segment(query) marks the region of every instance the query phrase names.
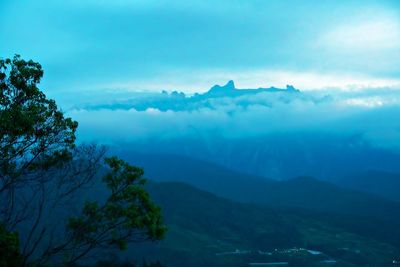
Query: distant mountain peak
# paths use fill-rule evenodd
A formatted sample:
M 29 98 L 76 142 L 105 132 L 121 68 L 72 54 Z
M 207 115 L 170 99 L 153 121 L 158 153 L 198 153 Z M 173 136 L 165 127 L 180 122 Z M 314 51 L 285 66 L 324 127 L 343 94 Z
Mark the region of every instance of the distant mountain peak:
M 237 89 L 236 88 L 233 80 L 229 80 L 226 84 L 222 86 L 218 85 L 214 85 L 209 91 L 209 93 L 213 93 L 213 94 L 217 93 L 218 94 L 220 93 L 229 91 Z
M 226 84 L 222 86 L 220 85 L 215 85 L 206 93 L 201 96 L 205 96 L 220 97 L 234 96 L 238 96 L 248 94 L 254 94 L 262 92 L 267 92 L 272 93 L 276 92 L 291 93 L 297 93 L 301 92 L 292 85 L 286 85 L 286 89 L 282 89 L 274 87 L 266 88 L 262 88 L 262 87 L 255 89 L 240 89 L 236 88 L 233 80 L 229 80 Z
M 232 90 L 232 89 L 236 89 L 235 85 L 233 80 L 229 80 L 222 88 Z
M 289 91 L 298 91 L 298 89 L 297 89 L 292 85 L 286 85 L 286 90 Z

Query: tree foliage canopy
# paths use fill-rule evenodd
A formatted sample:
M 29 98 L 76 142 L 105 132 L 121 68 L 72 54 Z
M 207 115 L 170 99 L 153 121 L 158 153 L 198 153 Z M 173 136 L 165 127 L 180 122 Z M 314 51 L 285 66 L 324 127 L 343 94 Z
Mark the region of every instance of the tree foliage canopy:
M 5 190 L 15 182 L 23 182 L 16 179 L 35 169 L 47 169 L 67 159 L 70 154 L 70 150 L 75 147 L 75 133 L 78 123 L 69 118 L 65 118 L 63 114 L 58 108 L 54 100 L 47 99 L 45 95 L 37 86 L 43 75 L 43 71 L 41 65 L 32 61 L 26 61 L 17 56 L 12 59 L 0 60 L 0 143 L 1 147 L 0 154 L 0 168 L 2 176 L 0 192 Z
M 26 61 L 17 55 L 12 59 L 0 59 L 0 222 L 2 226 L 0 233 L 0 263 L 6 261 L 3 250 L 11 248 L 11 253 L 21 252 L 21 266 L 31 264 L 40 265 L 61 260 L 65 263 L 73 263 L 95 250 L 113 247 L 124 249 L 129 242 L 162 239 L 166 229 L 162 222 L 160 208 L 153 203 L 144 186 L 143 170 L 115 157 L 107 157 L 104 148 L 93 145 L 83 145 L 77 146 L 75 134 L 78 123 L 67 117 L 59 109 L 54 100 L 49 100 L 37 86 L 43 75 L 41 64 L 31 61 Z M 90 192 L 95 189 L 101 192 L 102 198 L 94 197 Z M 82 209 L 74 210 L 69 207 L 81 204 Z M 4 246 L 6 240 L 12 240 L 11 247 Z M 17 231 L 21 234 L 18 242 Z M 84 202 L 82 195 L 88 198 Z M 65 224 L 59 224 L 63 219 Z
M 22 261 L 22 258 L 19 251 L 19 241 L 18 236 L 16 233 L 7 231 L 4 226 L 0 224 L 0 267 L 19 267 Z

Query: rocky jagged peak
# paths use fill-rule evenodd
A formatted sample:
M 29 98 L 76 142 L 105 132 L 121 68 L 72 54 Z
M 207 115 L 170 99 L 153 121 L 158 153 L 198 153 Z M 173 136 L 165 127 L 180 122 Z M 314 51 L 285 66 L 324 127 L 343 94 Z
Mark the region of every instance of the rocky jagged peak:
M 223 87 L 222 85 L 222 88 L 231 90 L 236 89 L 235 85 L 233 80 L 229 80 Z
M 231 80 L 226 83 L 226 84 L 222 86 L 218 85 L 214 85 L 209 91 L 208 93 L 214 94 L 218 94 L 225 93 L 229 91 L 236 90 L 235 85 L 233 80 Z
M 295 92 L 300 91 L 293 86 L 291 85 L 286 85 L 286 90 L 289 91 L 297 91 Z

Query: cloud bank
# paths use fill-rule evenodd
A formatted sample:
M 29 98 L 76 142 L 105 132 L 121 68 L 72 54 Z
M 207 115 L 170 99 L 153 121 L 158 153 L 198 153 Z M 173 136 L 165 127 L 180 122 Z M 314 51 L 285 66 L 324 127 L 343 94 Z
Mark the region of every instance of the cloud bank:
M 68 111 L 68 115 L 79 121 L 79 137 L 81 141 L 89 141 L 96 140 L 115 145 L 119 144 L 141 142 L 155 140 L 166 140 L 201 136 L 232 139 L 259 137 L 274 134 L 285 134 L 308 133 L 315 136 L 322 132 L 340 136 L 359 136 L 362 140 L 375 146 L 393 149 L 400 149 L 400 94 L 398 90 L 386 88 L 369 88 L 369 90 L 344 92 L 340 91 L 322 92 L 318 91 L 302 92 L 291 92 L 285 89 L 270 92 L 271 88 L 260 90 L 227 89 L 228 85 L 216 88 L 223 92 L 217 96 L 209 93 L 191 96 L 186 96 L 177 92 L 169 93 L 157 93 L 137 96 L 133 92 L 130 100 L 112 102 L 98 103 L 75 108 Z

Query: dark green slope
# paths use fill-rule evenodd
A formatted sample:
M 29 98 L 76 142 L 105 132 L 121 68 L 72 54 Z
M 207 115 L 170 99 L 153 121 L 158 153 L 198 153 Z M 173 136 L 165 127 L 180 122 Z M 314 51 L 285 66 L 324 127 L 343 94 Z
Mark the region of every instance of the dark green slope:
M 334 181 L 336 184 L 355 190 L 372 193 L 392 200 L 400 202 L 400 174 L 374 170 L 366 171 L 367 172 L 355 173 L 347 176 L 341 179 Z
M 318 262 L 332 258 L 338 262 L 335 266 L 389 266 L 390 261 L 397 255 L 399 249 L 378 238 L 372 238 L 367 235 L 358 234 L 345 225 L 340 226 L 341 222 L 349 220 L 344 216 L 328 216 L 324 214 L 305 212 L 301 210 L 288 210 L 251 204 L 244 204 L 236 203 L 203 191 L 186 184 L 174 182 L 167 183 L 148 183 L 148 189 L 155 201 L 162 206 L 166 224 L 170 227 L 166 240 L 154 245 L 141 245 L 132 247 L 128 253 L 133 257 L 160 260 L 168 266 L 247 266 L 251 262 L 263 262 L 288 261 L 293 266 L 326 266 Z M 304 250 L 286 252 L 293 247 L 313 249 L 324 252 L 320 255 L 312 255 Z M 362 224 L 362 220 L 351 218 L 355 223 Z M 222 254 L 238 250 L 243 253 Z
M 148 178 L 158 181 L 181 181 L 228 199 L 243 202 L 259 203 L 282 207 L 294 207 L 329 213 L 347 214 L 378 218 L 382 220 L 400 221 L 400 204 L 371 194 L 354 191 L 311 178 L 299 178 L 281 182 L 233 171 L 211 163 L 180 156 L 170 155 L 152 155 L 129 153 L 124 156 L 132 163 L 144 167 Z

